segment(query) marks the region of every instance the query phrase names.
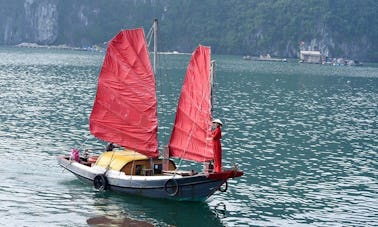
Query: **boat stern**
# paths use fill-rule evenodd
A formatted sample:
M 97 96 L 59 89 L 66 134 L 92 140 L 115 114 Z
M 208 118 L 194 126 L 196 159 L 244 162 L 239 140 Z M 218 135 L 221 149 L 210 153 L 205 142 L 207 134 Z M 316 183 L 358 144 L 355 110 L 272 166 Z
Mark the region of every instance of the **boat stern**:
M 244 172 L 237 169 L 231 169 L 229 170 L 224 170 L 221 172 L 217 172 L 209 173 L 208 176 L 209 179 L 220 180 L 226 180 L 230 178 L 231 178 L 241 177 L 244 173 Z

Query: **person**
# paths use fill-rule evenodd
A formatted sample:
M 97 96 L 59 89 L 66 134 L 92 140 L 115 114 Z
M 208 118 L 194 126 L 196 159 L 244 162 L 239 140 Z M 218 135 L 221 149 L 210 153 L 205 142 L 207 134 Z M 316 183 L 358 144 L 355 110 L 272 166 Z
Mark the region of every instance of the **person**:
M 221 120 L 219 119 L 215 119 L 212 121 L 214 129 L 212 132 L 213 145 L 214 157 L 214 172 L 216 172 L 218 173 L 222 171 L 222 158 L 221 139 L 222 135 L 221 134 L 221 127 L 223 124 Z
M 80 162 L 80 158 L 79 151 L 78 149 L 72 148 L 71 151 L 70 160 L 73 160 L 77 162 Z
M 106 147 L 106 151 L 108 152 L 109 151 L 113 151 L 114 147 L 115 148 L 117 147 L 112 143 L 108 143 Z

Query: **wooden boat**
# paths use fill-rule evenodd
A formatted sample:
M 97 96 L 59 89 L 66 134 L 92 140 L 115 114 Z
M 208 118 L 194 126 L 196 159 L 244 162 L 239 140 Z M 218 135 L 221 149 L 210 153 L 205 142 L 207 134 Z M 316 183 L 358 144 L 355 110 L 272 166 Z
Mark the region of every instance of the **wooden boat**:
M 157 103 L 154 73 L 150 61 L 143 28 L 128 30 L 124 30 L 117 34 L 109 43 L 107 51 L 99 77 L 96 97 L 90 118 L 90 132 L 99 139 L 122 146 L 121 149 L 106 151 L 97 157 L 81 155 L 61 156 L 57 158 L 59 165 L 71 172 L 83 181 L 92 184 L 98 190 L 111 190 L 129 194 L 157 198 L 196 201 L 204 201 L 216 191 L 226 189 L 228 179 L 242 176 L 243 172 L 236 168 L 224 169 L 220 172 L 213 172 L 212 168 L 206 168 L 202 172 L 188 171 L 181 170 L 170 158 L 171 157 L 198 162 L 210 167 L 213 159 L 213 143 L 211 139 L 211 94 L 212 84 L 210 53 L 210 47 L 200 46 L 195 50 L 189 63 L 178 105 L 175 122 L 170 141 L 163 151 L 161 156 L 158 148 L 157 131 L 158 124 L 157 113 Z M 157 20 L 153 26 L 157 31 Z

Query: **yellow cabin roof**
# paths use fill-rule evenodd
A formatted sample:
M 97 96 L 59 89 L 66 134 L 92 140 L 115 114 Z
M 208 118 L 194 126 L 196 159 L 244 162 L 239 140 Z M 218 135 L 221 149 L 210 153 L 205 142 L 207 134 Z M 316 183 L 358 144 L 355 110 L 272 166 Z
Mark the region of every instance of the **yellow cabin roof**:
M 144 160 L 149 158 L 146 156 L 131 150 L 124 150 L 122 151 L 115 151 L 105 152 L 101 155 L 99 157 L 97 160 L 95 165 L 100 166 L 107 169 L 108 165 L 110 169 L 120 171 L 128 162 L 136 160 Z

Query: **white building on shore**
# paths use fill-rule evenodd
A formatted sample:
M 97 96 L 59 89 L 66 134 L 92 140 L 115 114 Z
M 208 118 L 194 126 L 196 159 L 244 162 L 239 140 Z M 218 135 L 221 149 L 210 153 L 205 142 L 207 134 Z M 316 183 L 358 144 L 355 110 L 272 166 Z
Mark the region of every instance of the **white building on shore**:
M 301 49 L 300 54 L 300 62 L 307 63 L 312 63 L 321 64 L 322 62 L 322 56 L 320 52 L 321 51 L 302 51 Z

